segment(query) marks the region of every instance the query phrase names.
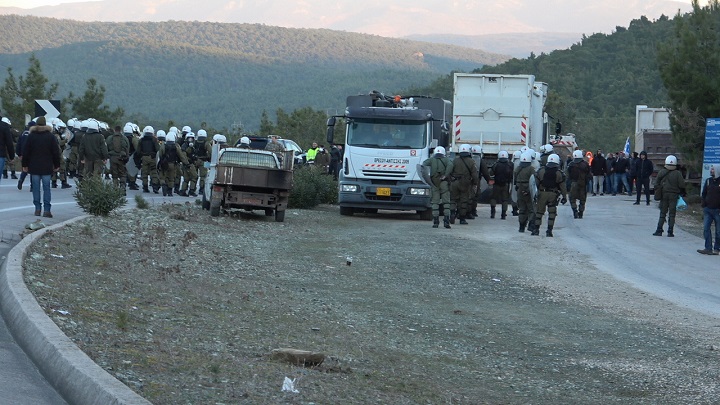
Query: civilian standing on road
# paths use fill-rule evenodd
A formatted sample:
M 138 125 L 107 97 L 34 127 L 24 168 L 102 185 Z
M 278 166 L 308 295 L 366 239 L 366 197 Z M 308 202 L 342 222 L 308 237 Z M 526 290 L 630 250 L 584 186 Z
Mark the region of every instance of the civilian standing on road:
M 16 153 L 18 157 L 22 162 L 22 156 L 24 152 L 24 148 L 28 138 L 29 138 L 29 131 L 32 126 L 36 126 L 34 121 L 30 121 L 27 125 L 25 129 L 22 133 L 18 140 L 16 147 Z M 22 170 L 19 177 L 17 186 L 18 190 L 22 190 L 23 185 L 28 173 Z M 21 162 L 21 168 L 23 166 Z
M 623 152 L 619 152 L 615 161 L 613 164 L 613 170 L 615 179 L 614 182 L 613 197 L 618 193 L 627 192 L 629 197 L 631 196 L 630 187 L 628 183 L 627 172 L 628 172 L 629 162 L 625 157 Z M 625 191 L 621 190 L 621 185 L 624 186 L 624 190 Z
M 13 143 L 13 139 L 9 121 L 5 116 L 0 121 L 0 172 L 5 172 L 5 166 L 6 162 L 11 163 L 15 156 L 15 149 Z
M 39 117 L 35 125 L 31 127 L 29 131 L 31 135 L 28 137 L 23 150 L 22 161 L 23 173 L 29 173 L 31 180 L 31 185 L 33 193 L 33 201 L 35 208 L 35 216 L 40 216 L 42 207 L 44 210 L 43 216 L 52 218 L 51 209 L 51 180 L 52 174 L 60 169 L 61 159 L 59 145 L 57 139 L 52 133 L 52 127 L 46 125 L 45 117 Z M 41 202 L 41 187 L 42 189 L 42 205 Z
M 604 185 L 605 185 L 605 191 L 608 191 L 609 195 L 615 192 L 615 183 L 614 166 L 616 159 L 615 155 L 613 153 L 609 153 L 606 159 L 606 167 L 607 167 Z
M 646 196 L 646 205 L 650 205 L 650 191 L 649 189 L 650 177 L 654 170 L 654 166 L 652 162 L 647 159 L 647 153 L 641 150 L 639 159 L 635 163 L 635 168 L 637 185 L 636 190 L 636 201 L 633 205 L 639 205 L 643 188 Z
M 629 187 L 629 195 L 632 195 L 637 182 L 636 164 L 639 159 L 638 152 L 632 152 L 632 158 L 629 159 L 628 175 Z
M 598 149 L 596 153 L 591 162 L 591 169 L 593 177 L 593 184 L 592 195 L 595 196 L 599 193 L 604 196 L 604 185 L 605 177 L 607 173 L 607 163 L 605 159 L 602 154 L 602 150 Z
M 658 173 L 656 187 L 662 186 L 662 196 L 660 202 L 660 215 L 654 236 L 662 236 L 666 214 L 667 216 L 668 228 L 667 237 L 675 237 L 673 232 L 678 198 L 685 195 L 685 182 L 683 176 L 677 168 L 677 158 L 673 155 L 669 155 L 665 161 L 665 168 Z
M 703 226 L 705 245 L 704 249 L 696 251 L 701 254 L 716 255 L 720 255 L 720 164 L 715 164 L 710 166 L 710 176 L 705 182 L 702 188 L 701 197 L 701 204 L 703 208 Z M 711 229 L 713 221 L 715 225 L 715 235 L 714 248 L 713 243 Z

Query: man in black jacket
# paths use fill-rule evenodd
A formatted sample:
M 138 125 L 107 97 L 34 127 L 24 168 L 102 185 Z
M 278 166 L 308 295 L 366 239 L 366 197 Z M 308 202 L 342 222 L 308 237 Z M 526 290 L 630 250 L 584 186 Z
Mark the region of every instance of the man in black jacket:
M 642 189 L 644 188 L 646 199 L 646 205 L 650 205 L 650 192 L 649 187 L 650 177 L 654 170 L 654 166 L 652 162 L 647 159 L 647 153 L 641 150 L 639 159 L 636 160 L 635 165 L 635 173 L 637 177 L 637 188 L 636 201 L 633 205 L 639 205 L 640 203 Z
M 629 165 L 629 161 L 625 157 L 623 152 L 618 152 L 617 158 L 613 164 L 613 175 L 615 178 L 614 183 L 613 196 L 621 192 L 620 186 L 623 185 L 625 191 L 629 196 L 633 195 L 629 192 L 629 186 L 627 176 L 628 169 Z
M 697 250 L 700 254 L 716 255 L 720 254 L 720 164 L 715 164 L 710 166 L 710 176 L 705 182 L 702 188 L 701 197 L 701 204 L 703 208 L 704 226 L 704 232 L 705 248 L 701 250 Z M 713 243 L 711 229 L 713 221 L 715 224 L 715 235 L 714 248 Z
M 0 173 L 5 173 L 5 164 L 12 162 L 15 157 L 15 149 L 13 143 L 13 139 L 10 127 L 8 118 L 3 118 L 0 121 Z
M 597 152 L 593 158 L 591 164 L 591 170 L 593 177 L 593 184 L 592 195 L 595 196 L 599 193 L 604 196 L 604 189 L 605 177 L 607 173 L 607 163 L 605 158 L 602 154 L 602 150 L 598 149 Z
M 27 139 L 23 150 L 22 159 L 22 169 L 24 173 L 29 173 L 31 180 L 31 185 L 33 193 L 33 202 L 35 206 L 35 215 L 40 216 L 42 207 L 44 210 L 43 216 L 52 218 L 51 209 L 51 180 L 52 174 L 60 169 L 61 160 L 60 153 L 59 144 L 54 134 L 52 134 L 52 127 L 46 125 L 45 117 L 39 117 L 34 125 L 29 129 L 30 135 Z M 40 199 L 41 187 L 43 196 L 42 203 Z

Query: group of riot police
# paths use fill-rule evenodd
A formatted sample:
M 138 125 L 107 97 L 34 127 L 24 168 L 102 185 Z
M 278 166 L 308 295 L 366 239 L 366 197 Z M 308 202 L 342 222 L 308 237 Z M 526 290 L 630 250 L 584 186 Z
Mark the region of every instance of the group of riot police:
M 563 170 L 559 154 L 555 154 L 551 144 L 543 145 L 541 153 L 525 147 L 513 153 L 512 160 L 507 151 L 499 151 L 497 160 L 489 167 L 485 164 L 480 146 L 459 145 L 457 156 L 452 160 L 446 156 L 446 150 L 441 145 L 435 148 L 432 156 L 424 161 L 423 166 L 429 167 L 429 177 L 431 188 L 431 203 L 434 229 L 439 227 L 439 216 L 443 215 L 445 228 L 450 228 L 458 218 L 460 224 L 468 224 L 467 220 L 477 218 L 477 204 L 481 196 L 480 181 L 483 177 L 492 188 L 490 201 L 491 219 L 496 217 L 496 206 L 500 203 L 500 218 L 506 220 L 508 208 L 512 206 L 513 214 L 518 216 L 520 232 L 530 231 L 531 235 L 539 235 L 544 214 L 548 212 L 546 235 L 552 238 L 558 203 L 566 204 L 568 200 L 568 193 L 575 220 L 583 218 L 587 194 L 586 181 L 592 174 L 581 150 L 574 151 L 572 159 Z M 570 180 L 570 193 L 566 187 L 566 179 Z
M 214 135 L 212 142 L 207 140 L 207 130 L 201 129 L 194 133 L 188 125 L 179 130 L 173 126 L 166 132 L 162 130 L 155 131 L 152 126 L 145 126 L 141 132 L 137 124 L 128 121 L 123 127 L 117 126 L 113 129 L 106 123 L 92 118 L 85 120 L 70 118 L 67 123 L 58 118 L 49 120 L 61 150 L 62 161 L 60 169 L 53 175 L 52 187 L 56 188 L 59 179 L 63 188 L 72 188 L 67 179 L 76 177 L 80 182 L 84 178 L 95 175 L 109 177 L 116 186 L 124 189 L 139 190 L 137 180 L 140 176 L 143 192 L 149 193 L 151 188 L 157 195 L 162 188 L 163 196 L 179 195 L 193 197 L 203 193 L 207 171 L 204 163 L 209 161 L 212 150 L 212 143 L 226 144 L 226 136 L 219 134 Z M 20 148 L 33 123 L 32 121 L 15 140 L 16 148 Z M 13 179 L 18 178 L 18 188 L 22 189 L 24 177 L 22 172 L 19 178 L 14 174 L 18 166 L 9 167 Z M 7 179 L 7 169 L 4 174 Z

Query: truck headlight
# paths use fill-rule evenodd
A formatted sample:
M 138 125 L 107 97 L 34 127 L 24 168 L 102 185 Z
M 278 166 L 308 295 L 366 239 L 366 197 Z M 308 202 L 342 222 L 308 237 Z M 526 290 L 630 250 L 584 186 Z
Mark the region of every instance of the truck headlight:
M 358 192 L 358 186 L 353 184 L 343 184 L 341 187 L 341 191 L 344 192 Z
M 410 195 L 419 196 L 426 196 L 430 195 L 430 189 L 424 188 L 410 188 L 409 191 Z

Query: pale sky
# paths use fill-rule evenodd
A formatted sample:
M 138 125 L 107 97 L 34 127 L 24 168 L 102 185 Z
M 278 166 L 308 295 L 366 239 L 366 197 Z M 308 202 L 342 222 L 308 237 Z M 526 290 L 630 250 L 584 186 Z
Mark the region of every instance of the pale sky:
M 27 8 L 32 8 L 41 6 L 56 5 L 64 3 L 68 3 L 88 1 L 99 1 L 97 0 L 0 0 L 0 6 L 5 6 Z M 677 0 L 683 2 L 690 4 L 692 0 Z M 701 0 L 699 4 L 703 5 L 707 3 L 707 0 Z

